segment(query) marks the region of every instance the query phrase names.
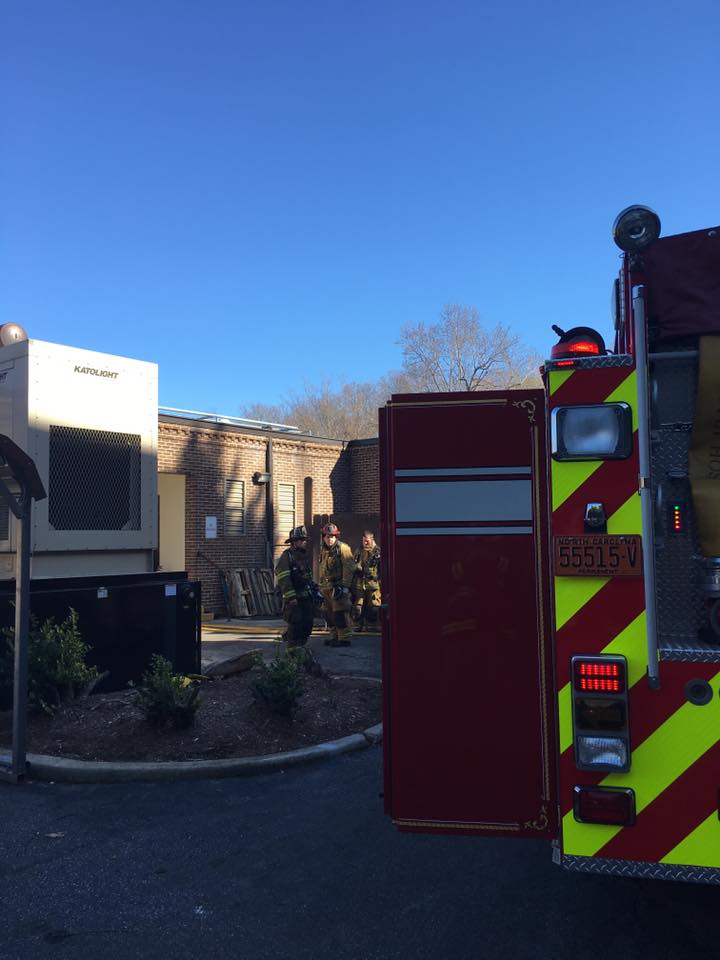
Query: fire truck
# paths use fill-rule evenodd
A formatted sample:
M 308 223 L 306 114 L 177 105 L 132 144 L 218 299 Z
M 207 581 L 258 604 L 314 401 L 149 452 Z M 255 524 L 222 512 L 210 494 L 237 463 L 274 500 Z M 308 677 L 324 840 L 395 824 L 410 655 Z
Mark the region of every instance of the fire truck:
M 383 558 L 384 808 L 400 831 L 551 840 L 553 861 L 572 871 L 720 884 L 720 227 L 660 238 L 660 219 L 650 208 L 633 205 L 617 216 L 612 235 L 623 253 L 613 289 L 614 349 L 590 327 L 553 328 L 559 337 L 542 369 L 543 389 L 394 395 L 379 413 Z

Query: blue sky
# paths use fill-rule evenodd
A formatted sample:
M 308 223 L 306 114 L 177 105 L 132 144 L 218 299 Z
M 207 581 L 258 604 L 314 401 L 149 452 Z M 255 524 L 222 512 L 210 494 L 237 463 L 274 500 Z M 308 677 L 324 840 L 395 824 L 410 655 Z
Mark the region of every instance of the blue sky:
M 719 223 L 718 40 L 720 9 L 716 2 L 490 3 L 328 0 L 121 0 L 28 0 L 3 5 L 0 59 L 0 320 L 20 322 L 32 337 L 155 361 L 160 365 L 160 401 L 166 405 L 234 414 L 254 402 L 272 403 L 304 382 L 371 380 L 401 365 L 397 337 L 403 323 L 434 322 L 445 302 L 476 306 L 486 324 L 509 323 L 529 346 L 545 354 L 553 340 L 549 325 L 595 324 L 609 338 L 610 287 L 619 260 L 609 232 L 617 211 L 635 201 L 658 210 L 665 235 Z

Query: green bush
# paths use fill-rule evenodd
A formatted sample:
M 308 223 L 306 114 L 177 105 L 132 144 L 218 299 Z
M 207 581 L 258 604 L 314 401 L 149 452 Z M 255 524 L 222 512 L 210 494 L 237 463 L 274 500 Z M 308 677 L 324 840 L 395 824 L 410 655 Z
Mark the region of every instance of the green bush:
M 175 728 L 185 728 L 193 725 L 199 704 L 199 685 L 189 678 L 173 672 L 171 662 L 160 655 L 154 654 L 151 659 L 149 669 L 145 672 L 137 689 L 137 702 L 146 719 L 152 726 L 159 727 L 168 724 Z
M 302 659 L 293 651 L 280 651 L 271 661 L 265 662 L 259 653 L 255 659 L 258 675 L 252 683 L 252 690 L 255 700 L 265 705 L 271 712 L 291 718 L 304 691 L 304 667 Z
M 90 682 L 98 677 L 97 668 L 88 666 L 85 659 L 90 648 L 83 640 L 78 627 L 78 613 L 70 607 L 68 617 L 60 624 L 55 623 L 54 618 L 48 618 L 41 625 L 35 617 L 31 617 L 28 652 L 28 704 L 32 710 L 52 715 L 64 700 L 77 696 Z M 4 703 L 11 703 L 14 671 L 14 628 L 4 628 L 0 633 L 0 700 Z
M 325 671 L 320 663 L 309 648 L 304 646 L 291 647 L 287 651 L 287 655 L 296 661 L 299 667 L 306 673 L 315 677 L 321 677 L 325 675 Z

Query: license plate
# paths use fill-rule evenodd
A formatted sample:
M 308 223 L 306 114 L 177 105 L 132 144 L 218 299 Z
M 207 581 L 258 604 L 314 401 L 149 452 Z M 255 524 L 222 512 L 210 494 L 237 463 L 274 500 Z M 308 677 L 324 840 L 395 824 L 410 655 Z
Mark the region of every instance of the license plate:
M 556 576 L 600 576 L 604 577 L 623 576 L 639 576 L 642 572 L 641 536 L 637 535 L 586 534 L 577 536 L 555 536 L 554 541 L 554 571 Z

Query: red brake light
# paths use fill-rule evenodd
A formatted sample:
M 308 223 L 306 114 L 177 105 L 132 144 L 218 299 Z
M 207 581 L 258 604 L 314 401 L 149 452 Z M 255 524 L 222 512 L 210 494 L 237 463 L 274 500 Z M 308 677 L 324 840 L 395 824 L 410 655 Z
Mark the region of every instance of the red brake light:
M 573 791 L 573 802 L 574 816 L 579 822 L 596 823 L 624 826 L 632 826 L 635 821 L 635 795 L 633 790 L 628 788 L 616 788 L 588 787 L 576 785 Z
M 592 661 L 574 660 L 575 674 L 574 680 L 576 689 L 585 692 L 622 693 L 625 688 L 625 679 L 623 665 L 617 661 L 604 662 L 597 660 Z

